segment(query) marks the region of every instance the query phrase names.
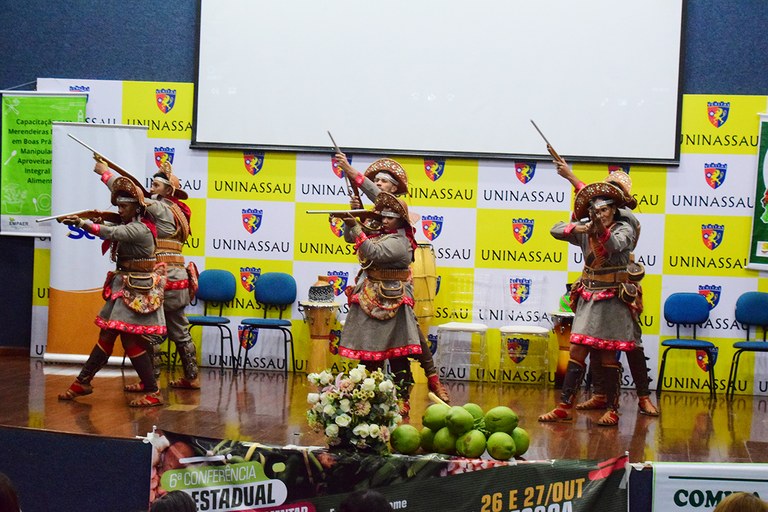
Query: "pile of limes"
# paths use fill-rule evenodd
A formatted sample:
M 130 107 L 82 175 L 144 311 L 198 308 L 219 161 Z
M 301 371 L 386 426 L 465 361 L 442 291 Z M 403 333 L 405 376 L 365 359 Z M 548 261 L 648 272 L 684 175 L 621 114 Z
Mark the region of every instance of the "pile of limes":
M 425 452 L 432 452 L 474 458 L 482 456 L 486 450 L 491 457 L 498 460 L 504 460 L 523 455 L 528 449 L 530 442 L 529 434 L 518 425 L 519 419 L 517 415 L 511 408 L 504 406 L 497 406 L 484 413 L 478 404 L 468 403 L 462 406 L 450 406 L 443 404 L 432 404 L 426 409 L 422 418 L 423 427 L 420 431 L 414 426 L 407 424 L 400 425 L 392 432 L 390 442 L 394 451 L 405 454 L 413 454 L 420 448 Z

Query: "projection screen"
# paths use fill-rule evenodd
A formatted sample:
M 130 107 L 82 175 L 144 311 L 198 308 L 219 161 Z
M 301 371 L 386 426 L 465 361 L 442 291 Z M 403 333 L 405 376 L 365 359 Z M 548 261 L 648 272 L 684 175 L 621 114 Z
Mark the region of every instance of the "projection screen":
M 200 0 L 199 39 L 193 147 L 305 151 L 329 150 L 328 129 L 347 153 L 437 155 L 485 158 L 548 158 L 544 142 L 530 123 L 533 118 L 559 153 L 573 160 L 667 163 L 678 162 L 682 20 L 685 0 L 538 0 L 391 0 L 384 2 L 284 0 Z

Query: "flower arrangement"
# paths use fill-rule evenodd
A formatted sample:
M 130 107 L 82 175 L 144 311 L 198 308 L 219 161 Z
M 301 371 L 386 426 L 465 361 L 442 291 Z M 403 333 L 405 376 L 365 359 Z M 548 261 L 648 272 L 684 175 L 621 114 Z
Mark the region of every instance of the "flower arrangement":
M 308 424 L 315 432 L 323 432 L 327 438 L 329 447 L 339 447 L 384 453 L 388 451 L 390 433 L 401 420 L 396 393 L 396 386 L 389 375 L 385 375 L 381 369 L 369 372 L 364 365 L 359 365 L 346 373 L 342 372 L 334 376 L 329 370 L 308 374 L 308 381 L 317 387 L 319 392 L 309 393 L 307 399 L 310 407 L 307 413 Z

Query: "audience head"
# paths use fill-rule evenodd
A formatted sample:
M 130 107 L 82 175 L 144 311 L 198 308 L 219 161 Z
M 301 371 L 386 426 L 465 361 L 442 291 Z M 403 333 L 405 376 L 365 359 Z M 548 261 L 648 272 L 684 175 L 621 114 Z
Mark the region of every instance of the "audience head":
M 148 512 L 197 512 L 197 507 L 195 501 L 190 495 L 183 491 L 175 490 L 176 491 L 171 491 L 154 501 L 150 507 Z
M 8 476 L 3 473 L 0 473 L 0 512 L 19 512 L 20 509 L 16 490 L 12 482 Z
M 369 490 L 353 492 L 344 499 L 339 508 L 339 512 L 392 512 L 393 510 L 387 499 L 380 492 L 370 489 Z
M 768 504 L 764 501 L 752 494 L 744 492 L 734 492 L 724 498 L 715 508 L 713 512 L 768 512 Z

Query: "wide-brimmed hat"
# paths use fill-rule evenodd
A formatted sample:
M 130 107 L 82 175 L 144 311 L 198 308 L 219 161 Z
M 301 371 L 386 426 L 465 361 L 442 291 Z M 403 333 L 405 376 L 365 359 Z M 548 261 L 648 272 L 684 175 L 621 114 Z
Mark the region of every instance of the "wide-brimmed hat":
M 597 182 L 585 186 L 576 195 L 574 206 L 574 214 L 577 219 L 587 218 L 589 215 L 588 211 L 592 200 L 601 197 L 611 200 L 617 208 L 625 206 L 625 195 L 622 189 L 611 183 L 601 182 Z
M 111 186 L 111 203 L 116 206 L 120 197 L 124 198 L 129 197 L 136 201 L 140 206 L 146 206 L 145 196 L 140 187 L 135 182 L 128 178 L 123 176 L 120 176 L 114 180 Z
M 385 172 L 391 175 L 397 182 L 397 187 L 395 194 L 400 195 L 408 192 L 408 180 L 407 175 L 403 167 L 395 160 L 387 158 L 383 158 L 375 161 L 368 167 L 364 173 L 365 177 L 373 181 L 378 172 Z
M 624 194 L 624 198 L 625 206 L 631 209 L 637 208 L 637 200 L 631 195 L 632 181 L 630 177 L 626 172 L 619 170 L 610 173 L 603 181 L 618 186 Z
M 400 218 L 404 220 L 407 225 L 411 225 L 411 219 L 408 211 L 408 207 L 404 200 L 401 199 L 390 193 L 381 191 L 377 196 L 374 206 L 374 212 L 380 213 L 385 210 L 390 210 L 396 213 Z
M 161 164 L 157 173 L 154 175 L 153 179 L 157 179 L 163 183 L 171 187 L 173 191 L 172 196 L 178 199 L 184 200 L 188 198 L 188 194 L 182 189 L 181 190 L 180 182 L 177 176 L 173 173 L 171 163 L 166 161 Z

